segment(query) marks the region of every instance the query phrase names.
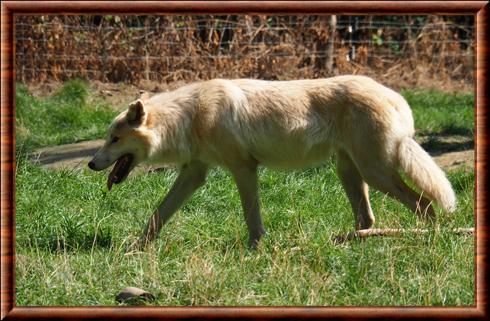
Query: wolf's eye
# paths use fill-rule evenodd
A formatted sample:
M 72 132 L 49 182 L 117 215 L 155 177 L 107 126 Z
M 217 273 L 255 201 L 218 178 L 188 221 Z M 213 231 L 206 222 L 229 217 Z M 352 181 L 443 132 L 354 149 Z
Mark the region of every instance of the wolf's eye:
M 113 138 L 111 142 L 112 143 L 116 143 L 119 139 L 120 138 L 116 136 L 116 137 Z

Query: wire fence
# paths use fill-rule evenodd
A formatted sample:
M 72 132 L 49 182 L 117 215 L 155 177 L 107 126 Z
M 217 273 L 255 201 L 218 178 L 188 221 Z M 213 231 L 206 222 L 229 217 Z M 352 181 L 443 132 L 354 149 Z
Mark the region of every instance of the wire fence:
M 398 85 L 416 86 L 432 80 L 471 84 L 473 80 L 475 41 L 474 16 L 273 16 L 251 15 L 199 16 L 86 16 L 17 16 L 15 21 L 16 69 L 17 79 L 22 82 L 62 81 L 73 77 L 108 82 L 127 82 L 136 83 L 142 80 L 162 82 L 186 81 L 219 77 L 228 78 L 245 77 L 267 79 L 282 79 L 324 77 L 348 73 L 369 75 Z

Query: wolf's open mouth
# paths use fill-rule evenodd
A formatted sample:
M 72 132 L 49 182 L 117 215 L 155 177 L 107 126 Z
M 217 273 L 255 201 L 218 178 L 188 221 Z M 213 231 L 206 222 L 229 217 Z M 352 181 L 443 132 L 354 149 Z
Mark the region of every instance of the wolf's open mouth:
M 130 171 L 132 163 L 133 157 L 133 155 L 129 154 L 125 154 L 118 159 L 108 177 L 107 184 L 108 189 L 111 190 L 113 183 L 118 184 L 121 182 L 126 178 Z

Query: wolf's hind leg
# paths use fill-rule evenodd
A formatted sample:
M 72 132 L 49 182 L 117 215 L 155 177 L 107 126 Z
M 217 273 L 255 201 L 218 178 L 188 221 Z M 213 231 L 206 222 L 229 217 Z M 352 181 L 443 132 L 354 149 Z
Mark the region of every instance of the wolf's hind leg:
M 435 222 L 435 213 L 430 201 L 409 187 L 403 180 L 399 173 L 395 170 L 386 165 L 374 162 L 367 165 L 363 169 L 362 174 L 368 184 L 373 187 L 399 201 L 411 210 L 421 219 L 431 222 Z
M 198 188 L 204 184 L 207 171 L 207 165 L 198 162 L 185 165 L 181 170 L 177 178 L 172 187 L 158 208 L 149 220 L 145 229 L 141 237 L 140 236 L 138 247 L 144 246 L 146 245 L 157 237 L 162 227 L 169 219 Z
M 259 204 L 258 183 L 257 170 L 256 166 L 251 167 L 245 166 L 230 168 L 232 174 L 236 183 L 240 196 L 245 219 L 249 234 L 249 247 L 255 248 L 262 235 L 265 235 L 265 229 L 261 218 Z
M 348 197 L 355 217 L 355 230 L 364 229 L 368 229 L 372 227 L 375 221 L 374 215 L 373 215 L 369 199 L 368 186 L 364 181 L 359 172 L 356 166 L 346 152 L 340 150 L 337 154 L 337 172 Z

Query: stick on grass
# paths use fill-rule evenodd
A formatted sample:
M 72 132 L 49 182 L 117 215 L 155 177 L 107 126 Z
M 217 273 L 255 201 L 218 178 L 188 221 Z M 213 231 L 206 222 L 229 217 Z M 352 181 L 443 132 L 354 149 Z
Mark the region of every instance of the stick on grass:
M 338 244 L 355 239 L 361 239 L 374 236 L 399 236 L 403 234 L 409 233 L 416 234 L 425 234 L 430 231 L 427 229 L 418 229 L 416 228 L 408 229 L 386 228 L 384 229 L 369 229 L 359 230 L 345 234 L 336 236 L 334 239 L 334 243 Z M 474 234 L 474 228 L 457 228 L 450 230 L 450 232 L 459 235 L 469 235 Z

